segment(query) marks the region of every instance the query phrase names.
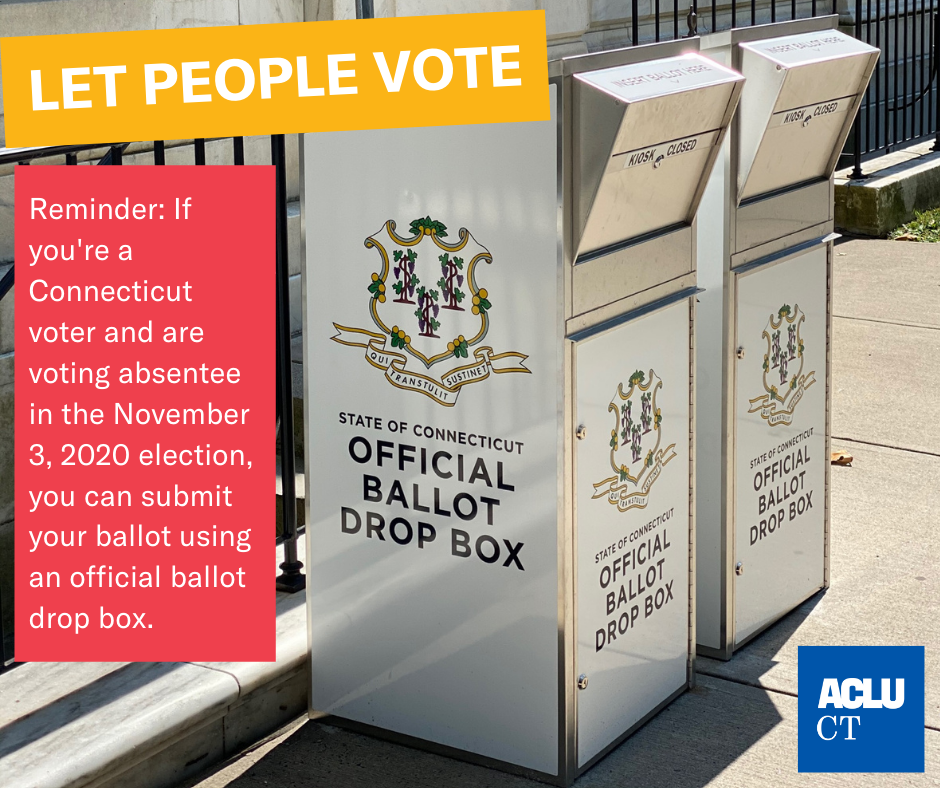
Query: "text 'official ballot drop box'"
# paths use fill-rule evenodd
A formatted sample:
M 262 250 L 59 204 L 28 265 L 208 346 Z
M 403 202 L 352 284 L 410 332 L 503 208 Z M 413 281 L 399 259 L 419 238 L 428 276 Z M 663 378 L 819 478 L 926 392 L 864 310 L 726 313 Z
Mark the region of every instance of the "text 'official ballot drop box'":
M 688 41 L 551 62 L 551 122 L 308 134 L 303 143 L 304 343 L 309 629 L 312 666 L 311 713 L 564 785 L 688 685 L 694 650 L 691 596 L 691 329 L 695 282 L 693 214 L 740 93 L 741 77 L 693 52 Z
M 832 175 L 877 60 L 878 50 L 834 29 L 837 16 L 732 31 L 727 62 L 747 79 L 729 139 L 701 206 L 699 230 L 699 280 L 704 289 L 699 306 L 697 345 L 698 402 L 697 553 L 697 635 L 700 653 L 723 658 L 828 584 L 829 366 L 833 203 Z

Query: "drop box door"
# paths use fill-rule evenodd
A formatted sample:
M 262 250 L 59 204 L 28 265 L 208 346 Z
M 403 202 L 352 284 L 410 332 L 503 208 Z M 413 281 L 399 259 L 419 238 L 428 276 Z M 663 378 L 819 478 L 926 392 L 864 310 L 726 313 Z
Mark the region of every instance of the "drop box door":
M 583 767 L 632 726 L 685 685 L 689 646 L 690 300 L 686 297 L 670 306 L 627 322 L 607 332 L 576 342 L 576 423 L 584 428 L 576 440 L 576 672 L 587 677 L 587 687 L 577 691 L 578 767 Z
M 786 260 L 736 276 L 737 348 L 743 348 L 744 356 L 735 360 L 734 481 L 734 565 L 741 564 L 734 577 L 734 628 L 736 646 L 811 595 L 824 584 L 827 457 L 827 299 L 829 244 L 825 244 Z

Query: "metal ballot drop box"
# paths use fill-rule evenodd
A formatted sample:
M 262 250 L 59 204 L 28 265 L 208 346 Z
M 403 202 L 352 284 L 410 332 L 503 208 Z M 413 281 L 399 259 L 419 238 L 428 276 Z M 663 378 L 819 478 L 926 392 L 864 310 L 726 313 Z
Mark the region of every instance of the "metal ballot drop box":
M 695 210 L 740 93 L 741 77 L 695 53 L 693 40 L 566 59 L 549 64 L 552 121 L 305 135 L 302 148 L 303 285 L 309 632 L 312 677 L 311 716 L 565 785 L 686 688 L 693 676 L 692 363 Z
M 706 192 L 700 214 L 699 271 L 702 287 L 696 349 L 698 378 L 697 579 L 698 654 L 724 658 L 829 583 L 829 447 L 831 268 L 833 241 L 833 172 L 877 61 L 878 50 L 834 29 L 837 16 L 733 30 L 727 62 L 747 79 L 727 145 Z

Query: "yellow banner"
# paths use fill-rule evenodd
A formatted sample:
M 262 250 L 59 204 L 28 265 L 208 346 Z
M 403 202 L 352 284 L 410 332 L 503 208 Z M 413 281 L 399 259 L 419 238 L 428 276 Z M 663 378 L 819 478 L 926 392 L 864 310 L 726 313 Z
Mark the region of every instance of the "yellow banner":
M 14 147 L 231 136 L 549 120 L 545 15 L 543 11 L 512 12 L 110 33 L 2 38 L 0 44 L 7 146 Z

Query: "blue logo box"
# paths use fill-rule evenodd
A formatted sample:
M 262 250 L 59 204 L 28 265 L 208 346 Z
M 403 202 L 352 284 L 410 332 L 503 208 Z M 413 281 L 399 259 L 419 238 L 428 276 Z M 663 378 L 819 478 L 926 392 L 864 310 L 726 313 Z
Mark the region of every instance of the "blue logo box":
M 925 648 L 918 646 L 799 646 L 798 653 L 798 759 L 799 772 L 923 772 L 925 761 Z

